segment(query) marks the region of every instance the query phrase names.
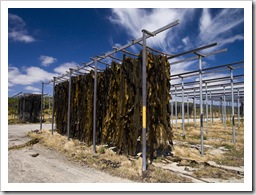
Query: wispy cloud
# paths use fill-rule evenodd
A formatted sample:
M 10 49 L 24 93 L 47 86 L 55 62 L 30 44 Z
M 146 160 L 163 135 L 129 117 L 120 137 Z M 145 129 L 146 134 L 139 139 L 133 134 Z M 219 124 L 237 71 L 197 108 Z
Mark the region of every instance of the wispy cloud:
M 206 53 L 219 49 L 225 45 L 238 41 L 243 41 L 244 37 L 240 30 L 238 34 L 237 28 L 241 28 L 244 20 L 243 14 L 243 9 L 220 9 L 212 11 L 214 9 L 159 9 L 112 9 L 112 13 L 109 18 L 110 22 L 119 27 L 119 30 L 129 36 L 127 42 L 142 36 L 141 29 L 146 29 L 150 31 L 153 31 L 178 19 L 180 20 L 180 24 L 167 31 L 165 31 L 152 38 L 147 39 L 147 45 L 167 53 L 177 53 L 215 42 L 218 42 L 219 46 L 203 51 Z M 175 65 L 171 68 L 172 74 L 180 73 L 189 70 L 194 65 L 195 61 L 189 62 Z M 192 27 L 192 32 L 188 34 L 184 34 L 184 32 L 189 32 L 187 28 L 195 21 L 198 21 L 198 24 Z M 131 49 L 136 52 L 138 51 L 138 47 L 133 46 Z M 214 56 L 207 60 L 211 61 L 215 59 Z M 183 58 L 176 58 L 175 61 Z
M 217 42 L 221 44 L 222 46 L 228 43 L 231 43 L 237 40 L 243 40 L 243 34 L 236 34 L 234 30 L 234 28 L 242 24 L 244 20 L 243 13 L 243 9 L 223 9 L 220 11 L 214 16 L 212 16 L 209 9 L 205 8 L 202 12 L 199 25 L 200 32 L 198 36 L 198 41 L 202 44 L 213 42 Z
M 29 34 L 26 28 L 26 24 L 22 18 L 14 14 L 10 14 L 9 12 L 8 17 L 8 36 L 10 40 L 27 43 L 30 43 L 35 41 L 35 38 Z
M 40 62 L 41 60 L 41 65 L 45 67 L 49 66 L 51 64 L 56 62 L 58 60 L 55 58 L 50 56 L 46 56 L 42 55 L 39 57 Z
M 33 92 L 40 92 L 41 90 L 41 89 L 34 87 L 30 86 L 26 86 L 28 87 L 25 87 L 25 89 Z
M 185 23 L 190 20 L 184 20 L 188 15 L 192 15 L 195 9 L 155 9 L 112 9 L 112 14 L 109 18 L 110 22 L 119 26 L 124 29 L 131 39 L 135 39 L 140 38 L 142 35 L 141 29 L 146 29 L 150 31 L 153 31 L 179 19 L 182 21 L 181 26 L 185 25 Z M 177 33 L 177 28 L 176 31 L 174 26 L 171 31 L 165 31 L 159 34 L 153 38 L 149 38 L 147 42 L 149 46 L 155 47 L 162 48 L 163 51 L 168 51 L 170 47 L 175 40 L 175 37 Z M 167 36 L 171 34 L 173 36 Z
M 59 74 L 64 74 L 67 72 L 65 71 L 69 71 L 69 68 L 75 69 L 80 65 L 75 62 L 67 62 L 63 64 L 62 64 L 54 69 L 54 73 L 55 72 Z
M 34 83 L 51 80 L 50 79 L 54 76 L 58 76 L 56 74 L 50 73 L 38 67 L 35 67 L 34 66 L 26 68 L 24 73 L 21 73 L 20 70 L 16 67 L 9 67 L 8 72 L 8 84 L 9 86 L 20 85 L 30 85 Z

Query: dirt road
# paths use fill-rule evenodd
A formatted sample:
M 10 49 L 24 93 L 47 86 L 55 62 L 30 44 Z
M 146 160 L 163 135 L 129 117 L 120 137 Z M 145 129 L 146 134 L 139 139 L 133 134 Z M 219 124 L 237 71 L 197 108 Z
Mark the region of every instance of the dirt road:
M 39 144 L 38 144 L 20 149 L 9 150 L 8 155 L 8 182 L 11 183 L 130 183 L 130 180 L 114 177 L 98 170 L 84 166 L 72 161 L 66 157 L 54 150 L 49 149 Z M 27 132 L 31 130 L 39 129 L 39 124 L 29 124 L 25 125 L 8 125 L 8 136 L 9 140 L 8 143 L 9 147 L 11 146 L 23 144 L 30 140 L 30 138 L 26 136 Z M 44 124 L 42 129 L 50 129 L 51 125 Z

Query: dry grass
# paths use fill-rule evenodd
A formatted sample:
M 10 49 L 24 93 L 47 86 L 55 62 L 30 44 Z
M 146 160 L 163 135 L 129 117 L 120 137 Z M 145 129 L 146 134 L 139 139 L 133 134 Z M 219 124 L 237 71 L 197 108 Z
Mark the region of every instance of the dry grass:
M 201 157 L 199 149 L 201 144 L 200 134 L 199 123 L 197 123 L 197 128 L 194 128 L 194 123 L 191 122 L 189 125 L 185 125 L 185 132 L 186 134 L 185 139 L 181 136 L 182 130 L 180 126 L 177 132 L 174 128 L 174 139 L 180 142 L 176 145 L 174 145 L 173 153 L 177 156 L 192 159 L 198 161 L 214 161 L 220 165 L 237 166 L 243 166 L 244 164 L 243 158 L 244 152 L 244 128 L 241 123 L 241 128 L 235 127 L 236 131 L 236 142 L 235 146 L 232 142 L 232 128 L 230 123 L 228 122 L 225 130 L 221 121 L 217 121 L 212 124 L 209 120 L 208 125 L 208 135 L 206 132 L 206 125 L 204 122 L 204 144 L 209 146 L 211 148 L 205 147 L 205 152 L 204 157 Z M 218 153 L 217 149 L 221 148 L 219 147 L 226 149 L 226 151 L 221 151 Z M 190 146 L 195 144 L 199 148 L 197 149 Z
M 122 155 L 118 155 L 104 146 L 97 146 L 96 149 L 97 153 L 93 153 L 92 146 L 88 147 L 83 143 L 79 142 L 78 140 L 72 139 L 68 142 L 66 136 L 63 136 L 55 132 L 52 136 L 50 131 L 44 130 L 39 134 L 31 132 L 29 133 L 29 137 L 41 139 L 40 143 L 47 147 L 54 149 L 75 160 L 81 163 L 85 164 L 89 166 L 111 174 L 117 176 L 124 178 L 130 179 L 134 181 L 143 182 L 165 182 L 172 183 L 187 182 L 191 182 L 191 180 L 180 176 L 170 171 L 161 169 L 153 166 L 154 165 L 149 165 L 148 169 L 143 175 L 141 170 L 142 164 L 142 158 L 136 158 Z
M 142 174 L 141 168 L 142 166 L 142 159 L 138 157 L 119 155 L 106 147 L 101 145 L 96 147 L 97 152 L 93 154 L 92 146 L 89 147 L 77 140 L 73 140 L 67 141 L 67 137 L 56 133 L 52 136 L 50 131 L 43 130 L 41 134 L 29 133 L 32 138 L 39 138 L 41 143 L 46 146 L 54 149 L 79 162 L 116 176 L 129 179 L 140 182 L 156 182 L 160 183 L 165 182 L 172 183 L 187 182 L 191 182 L 191 180 L 171 171 L 160 168 L 149 164 L 147 171 Z M 193 124 L 186 125 L 186 135 L 184 139 L 182 136 L 182 130 L 179 126 L 178 130 L 173 129 L 175 144 L 172 151 L 174 156 L 201 162 L 213 161 L 220 165 L 237 166 L 243 166 L 244 162 L 243 158 L 244 152 L 244 128 L 236 129 L 236 146 L 232 142 L 232 131 L 230 126 L 227 126 L 225 131 L 221 122 L 209 123 L 209 130 L 207 135 L 205 132 L 204 144 L 208 147 L 205 147 L 205 152 L 203 157 L 201 157 L 200 150 L 200 135 L 199 124 L 197 124 L 197 128 L 195 129 Z M 231 177 L 235 177 L 235 173 L 230 172 L 209 166 L 201 166 L 193 172 L 194 176 L 202 178 L 208 177 L 223 179 L 230 179 Z M 153 162 L 164 160 L 159 158 Z
M 229 180 L 231 178 L 235 178 L 239 179 L 242 177 L 237 176 L 237 174 L 232 173 L 232 172 L 220 169 L 213 167 L 207 166 L 202 169 L 199 169 L 193 172 L 193 173 L 196 177 L 203 178 L 214 178 L 218 179 Z

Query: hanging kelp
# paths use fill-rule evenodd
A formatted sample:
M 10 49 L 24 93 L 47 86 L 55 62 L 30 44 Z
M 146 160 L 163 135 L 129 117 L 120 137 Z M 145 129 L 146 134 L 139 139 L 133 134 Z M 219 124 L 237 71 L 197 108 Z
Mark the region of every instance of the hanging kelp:
M 140 145 L 141 141 L 142 117 L 142 58 L 141 55 L 136 59 L 124 56 L 122 64 L 112 62 L 111 67 L 97 74 L 97 97 L 96 144 L 110 144 L 117 147 L 119 153 L 134 155 L 141 150 Z M 169 92 L 170 86 L 169 82 L 170 78 L 170 66 L 166 57 L 159 55 L 148 54 L 147 55 L 147 143 L 148 153 L 151 158 L 157 155 L 157 149 L 167 149 L 172 138 L 172 134 L 170 124 L 170 112 L 169 105 L 170 97 Z M 94 83 L 94 72 L 92 69 L 91 72 L 82 76 L 72 77 L 71 92 L 70 131 L 70 137 L 79 139 L 90 145 L 92 144 L 93 120 L 93 105 Z M 56 123 L 58 132 L 62 134 L 67 134 L 67 115 L 68 93 L 68 80 L 55 86 L 55 105 Z
M 20 97 L 19 99 L 18 112 L 20 121 L 25 122 L 29 122 L 33 123 L 41 121 L 40 120 L 41 101 L 41 95 L 33 94 L 25 94 L 25 95 Z

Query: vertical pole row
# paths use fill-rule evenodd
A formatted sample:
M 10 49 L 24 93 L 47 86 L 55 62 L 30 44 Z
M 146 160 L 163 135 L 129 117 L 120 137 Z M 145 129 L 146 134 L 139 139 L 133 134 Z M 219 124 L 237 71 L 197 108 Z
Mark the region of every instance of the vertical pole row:
M 68 93 L 69 91 L 68 96 L 68 104 L 67 119 L 67 133 L 68 141 L 70 141 L 70 110 L 71 94 L 71 89 L 72 73 L 72 69 L 70 69 L 69 74 L 69 88 Z
M 183 77 L 181 77 L 182 81 L 182 136 L 185 136 L 185 131 L 184 116 L 184 84 Z
M 176 123 L 176 132 L 177 130 L 177 100 L 176 89 L 176 85 L 175 87 L 175 109 Z
M 236 141 L 235 137 L 236 137 L 235 133 L 235 129 L 234 116 L 234 99 L 233 84 L 233 69 L 234 68 L 230 67 L 230 71 L 231 87 L 231 102 L 232 106 L 231 104 L 232 108 L 232 128 L 233 142 L 235 145 Z
M 238 126 L 240 129 L 240 101 L 239 92 L 239 88 L 237 91 L 238 95 L 237 104 L 237 112 L 238 114 L 237 113 L 238 121 Z
M 96 111 L 97 95 L 97 59 L 95 56 L 94 61 L 94 92 L 93 107 L 93 152 L 96 153 Z
M 203 56 L 199 55 L 199 79 L 200 95 L 200 129 L 201 145 L 201 156 L 204 156 L 204 139 L 203 124 L 203 104 L 202 89 L 202 57 Z
M 53 77 L 53 86 L 52 101 L 52 134 L 53 136 L 54 122 L 54 103 L 55 89 L 55 85 L 56 77 Z
M 206 132 L 208 135 L 208 94 L 207 87 L 207 83 L 205 83 L 206 91 Z
M 40 118 L 40 130 L 42 130 L 42 119 L 43 105 L 43 101 L 44 87 L 44 82 L 42 82 L 42 86 L 41 99 L 41 105 Z
M 196 129 L 196 106 L 195 93 L 195 89 L 194 92 L 194 97 L 193 101 L 194 111 L 194 126 Z

